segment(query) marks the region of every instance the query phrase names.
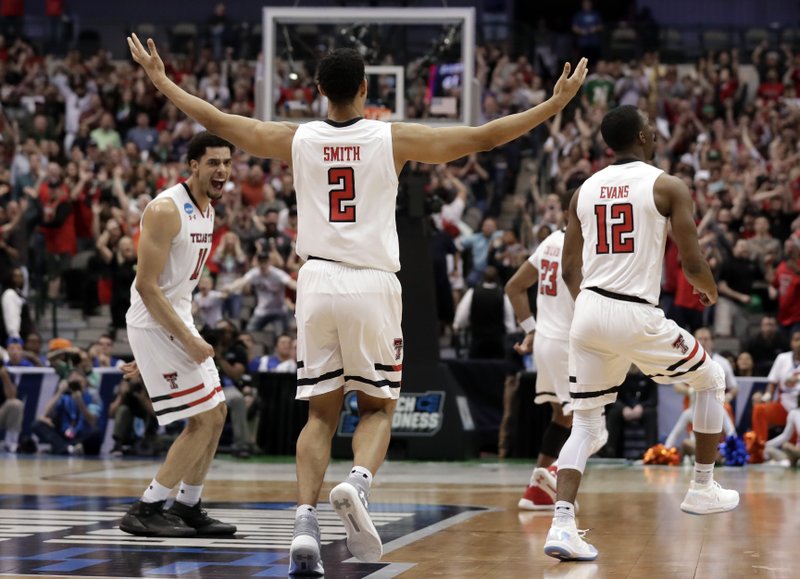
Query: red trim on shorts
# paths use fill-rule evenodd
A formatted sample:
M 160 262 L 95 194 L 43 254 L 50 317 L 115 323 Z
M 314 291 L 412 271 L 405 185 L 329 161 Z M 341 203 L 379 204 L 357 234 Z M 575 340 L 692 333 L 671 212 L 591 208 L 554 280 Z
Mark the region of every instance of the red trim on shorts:
M 222 387 L 218 386 L 214 389 L 207 395 L 202 398 L 187 403 L 186 406 L 191 407 L 201 404 L 207 401 L 213 397 L 217 393 L 222 391 Z
M 173 392 L 164 395 L 153 397 L 150 401 L 154 403 L 177 398 L 196 392 L 204 388 L 205 384 L 201 383 L 194 387 L 185 390 Z

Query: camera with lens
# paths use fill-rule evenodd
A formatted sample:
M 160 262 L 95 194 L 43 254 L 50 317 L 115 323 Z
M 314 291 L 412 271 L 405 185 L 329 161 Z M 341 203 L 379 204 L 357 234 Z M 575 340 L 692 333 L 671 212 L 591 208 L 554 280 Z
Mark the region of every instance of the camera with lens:
M 82 391 L 83 387 L 81 382 L 77 380 L 69 380 L 68 383 L 69 390 L 74 392 L 78 392 Z

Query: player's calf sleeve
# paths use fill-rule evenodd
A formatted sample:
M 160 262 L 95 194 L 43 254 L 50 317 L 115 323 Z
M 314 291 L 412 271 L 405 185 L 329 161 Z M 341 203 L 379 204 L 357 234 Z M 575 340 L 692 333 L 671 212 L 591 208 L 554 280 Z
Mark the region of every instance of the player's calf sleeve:
M 540 454 L 551 457 L 558 457 L 561 450 L 569 437 L 571 429 L 551 421 L 544 432 L 540 449 Z
M 724 409 L 724 396 L 725 382 L 723 369 L 717 363 L 712 361 L 711 376 L 713 387 L 697 391 L 693 421 L 693 430 L 698 433 L 707 434 L 713 434 L 722 432 Z
M 559 469 L 573 469 L 583 473 L 590 453 L 595 440 L 599 438 L 605 426 L 602 407 L 585 410 L 573 410 L 573 423 L 571 433 L 567 441 L 564 445 L 559 455 Z

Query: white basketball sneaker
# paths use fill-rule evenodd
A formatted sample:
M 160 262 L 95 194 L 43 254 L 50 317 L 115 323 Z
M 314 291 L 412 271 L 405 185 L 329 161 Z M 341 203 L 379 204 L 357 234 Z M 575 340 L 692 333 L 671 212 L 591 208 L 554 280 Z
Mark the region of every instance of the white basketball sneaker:
M 362 487 L 356 477 L 351 477 L 332 489 L 329 497 L 331 505 L 344 524 L 347 536 L 347 546 L 352 555 L 364 562 L 378 562 L 382 556 L 382 543 L 379 535 L 369 515 L 367 497 L 368 490 Z
M 294 534 L 290 549 L 290 563 L 289 574 L 293 576 L 324 576 L 324 570 L 321 559 L 320 548 L 320 530 L 316 516 L 302 515 L 296 518 L 294 526 Z
M 689 489 L 680 507 L 682 511 L 692 514 L 703 515 L 729 511 L 735 508 L 739 503 L 739 495 L 737 491 L 733 490 L 723 489 L 717 482 L 712 480 L 708 485 L 699 485 L 692 480 Z
M 590 561 L 596 559 L 598 555 L 597 549 L 583 539 L 587 531 L 577 529 L 573 518 L 569 517 L 554 518 L 545 543 L 544 550 L 546 555 L 562 560 Z

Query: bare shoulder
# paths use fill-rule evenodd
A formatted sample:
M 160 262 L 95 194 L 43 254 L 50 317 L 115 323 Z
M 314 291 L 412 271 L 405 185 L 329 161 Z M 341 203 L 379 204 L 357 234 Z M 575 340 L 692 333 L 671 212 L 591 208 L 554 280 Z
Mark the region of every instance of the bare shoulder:
M 174 201 L 170 198 L 166 197 L 157 198 L 147 204 L 144 215 L 147 218 L 151 221 L 156 220 L 169 220 L 171 216 L 179 217 L 178 209 Z
M 688 188 L 682 179 L 666 173 L 663 173 L 656 178 L 653 188 L 654 201 L 659 212 L 663 215 L 668 217 L 672 214 L 674 206 L 682 204 L 691 203 L 691 197 Z
M 688 191 L 686 184 L 678 177 L 669 174 L 663 171 L 657 178 L 654 185 L 654 188 L 660 191 Z
M 180 216 L 178 208 L 173 200 L 165 197 L 155 199 L 148 204 L 143 215 L 143 228 L 142 233 L 154 234 L 160 237 L 165 234 L 170 233 L 172 238 L 180 228 Z

